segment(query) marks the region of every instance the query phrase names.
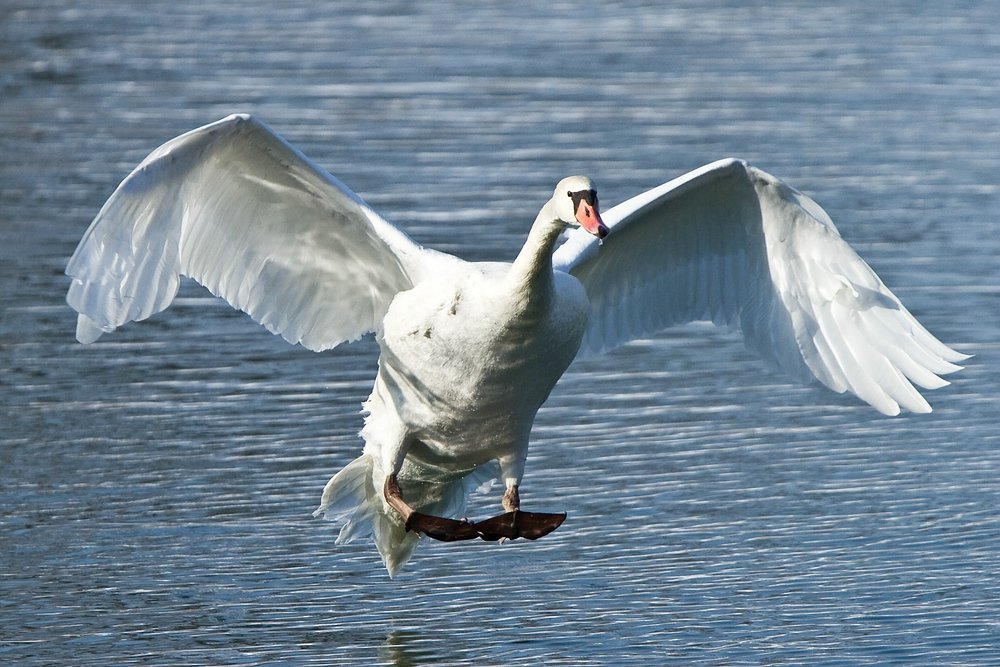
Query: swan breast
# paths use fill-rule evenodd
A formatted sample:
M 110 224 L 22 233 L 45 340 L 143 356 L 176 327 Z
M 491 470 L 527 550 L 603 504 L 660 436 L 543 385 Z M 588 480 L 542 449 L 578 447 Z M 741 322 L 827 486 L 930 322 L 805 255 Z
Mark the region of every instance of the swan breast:
M 445 274 L 423 281 L 412 289 L 398 294 L 390 305 L 379 338 L 381 353 L 373 409 L 392 410 L 408 431 L 430 447 L 453 451 L 474 449 L 487 459 L 508 448 L 525 447 L 534 415 L 577 352 L 586 326 L 589 305 L 583 286 L 571 275 L 558 272 L 554 278 L 554 297 L 544 309 L 525 313 L 502 287 L 509 264 L 468 264 L 460 276 Z

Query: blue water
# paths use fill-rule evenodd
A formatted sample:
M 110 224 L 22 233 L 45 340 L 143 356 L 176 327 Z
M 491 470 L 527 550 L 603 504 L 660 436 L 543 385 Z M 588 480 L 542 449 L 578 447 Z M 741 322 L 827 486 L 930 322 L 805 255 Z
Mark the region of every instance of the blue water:
M 776 2 L 756 9 L 741 2 L 542 4 L 530 9 L 505 3 L 243 3 L 222 7 L 188 0 L 142 3 L 15 2 L 0 9 L 0 663 L 15 665 L 247 664 L 754 665 L 1000 664 L 1000 436 L 998 432 L 1000 134 L 999 5 L 991 3 L 844 2 L 818 10 L 809 2 Z M 75 343 L 62 268 L 93 215 L 123 176 L 161 141 L 234 111 L 255 112 L 423 243 L 473 259 L 512 258 L 552 182 L 570 172 L 590 173 L 606 206 L 727 154 L 745 157 L 818 199 L 850 241 L 930 330 L 973 358 L 951 387 L 930 393 L 932 415 L 886 418 L 848 398 L 790 384 L 762 367 L 731 334 L 703 326 L 685 327 L 571 367 L 538 417 L 523 491 L 526 507 L 570 513 L 564 526 L 538 543 L 423 545 L 395 582 L 388 579 L 370 543 L 334 546 L 335 528 L 310 516 L 327 477 L 358 454 L 361 403 L 369 391 L 377 356 L 370 340 L 319 355 L 288 346 L 191 284 L 171 310 L 86 348 Z M 497 498 L 477 499 L 474 515 L 492 511 Z

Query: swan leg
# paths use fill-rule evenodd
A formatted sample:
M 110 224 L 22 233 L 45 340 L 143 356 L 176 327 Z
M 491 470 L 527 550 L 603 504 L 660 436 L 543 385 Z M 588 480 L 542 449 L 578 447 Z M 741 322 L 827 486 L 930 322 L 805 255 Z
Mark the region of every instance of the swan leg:
M 518 484 L 513 484 L 508 486 L 505 492 L 501 503 L 504 509 L 509 512 L 519 510 L 520 501 L 519 498 Z
M 401 515 L 406 530 L 422 533 L 434 539 L 447 542 L 473 539 L 480 536 L 474 525 L 469 522 L 426 514 L 417 511 L 405 501 L 395 473 L 390 473 L 386 478 L 383 493 L 387 503 Z
M 440 541 L 453 541 L 473 539 L 479 536 L 469 521 L 462 521 L 418 512 L 404 500 L 397 476 L 403 465 L 406 454 L 413 442 L 403 436 L 400 428 L 401 434 L 396 447 L 384 449 L 383 454 L 385 458 L 383 463 L 390 472 L 386 476 L 383 489 L 383 494 L 387 504 L 398 512 L 404 523 L 406 530 L 421 533 Z

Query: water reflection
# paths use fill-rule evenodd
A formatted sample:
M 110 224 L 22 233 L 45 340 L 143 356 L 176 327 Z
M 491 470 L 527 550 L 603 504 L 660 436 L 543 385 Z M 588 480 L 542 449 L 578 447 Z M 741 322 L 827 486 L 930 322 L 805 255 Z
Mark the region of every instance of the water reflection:
M 436 665 L 455 664 L 459 662 L 459 654 L 448 655 L 440 653 L 437 644 L 448 643 L 437 635 L 432 643 L 428 639 L 415 631 L 395 630 L 387 634 L 378 655 L 386 664 L 395 667 L 412 667 L 430 664 Z

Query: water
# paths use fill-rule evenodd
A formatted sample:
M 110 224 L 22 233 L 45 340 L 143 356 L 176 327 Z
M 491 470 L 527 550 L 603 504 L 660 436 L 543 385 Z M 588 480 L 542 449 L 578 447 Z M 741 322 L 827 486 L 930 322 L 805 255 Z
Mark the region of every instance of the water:
M 511 6 L 507 3 L 244 3 L 226 8 L 184 0 L 144 3 L 15 2 L 0 8 L 0 398 L 0 662 L 7 664 L 498 664 L 997 664 L 1000 660 L 1000 437 L 997 432 L 998 290 L 996 222 L 1000 160 L 997 5 L 970 3 L 959 11 L 937 3 L 772 3 L 758 10 L 739 2 Z M 358 453 L 359 408 L 374 375 L 375 349 L 369 340 L 321 356 L 288 346 L 190 284 L 170 311 L 85 348 L 75 343 L 62 268 L 89 221 L 120 179 L 151 149 L 176 134 L 237 110 L 257 113 L 423 243 L 477 260 L 512 258 L 550 185 L 568 172 L 590 173 L 608 205 L 726 154 L 745 157 L 812 195 L 831 213 L 843 233 L 932 332 L 975 358 L 950 388 L 930 393 L 934 414 L 890 419 L 829 392 L 792 385 L 763 369 L 730 334 L 702 326 L 679 329 L 572 367 L 538 417 L 523 492 L 526 507 L 570 513 L 566 525 L 538 543 L 423 545 L 397 580 L 389 581 L 369 543 L 335 547 L 333 526 L 310 517 L 326 478 Z M 493 497 L 477 501 L 478 516 L 492 510 Z

